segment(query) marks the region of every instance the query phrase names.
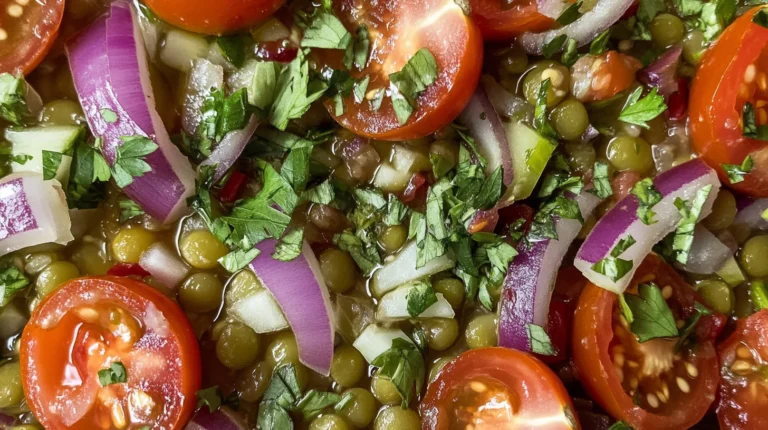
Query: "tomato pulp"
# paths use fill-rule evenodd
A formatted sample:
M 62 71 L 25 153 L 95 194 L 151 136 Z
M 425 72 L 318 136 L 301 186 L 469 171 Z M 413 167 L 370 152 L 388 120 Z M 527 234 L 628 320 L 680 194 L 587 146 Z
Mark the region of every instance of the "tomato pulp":
M 55 39 L 63 17 L 64 9 L 64 0 L 49 0 L 45 2 L 31 1 L 23 5 L 13 0 L 0 0 L 0 8 L 3 12 L 0 16 L 0 73 L 23 74 L 29 73 L 42 61 Z
M 574 318 L 574 332 L 572 341 L 573 355 L 580 379 L 586 390 L 609 414 L 635 428 L 660 430 L 690 428 L 703 417 L 714 400 L 719 377 L 719 371 L 714 342 L 724 323 L 724 317 L 713 312 L 711 316 L 701 316 L 689 338 L 695 341 L 678 347 L 678 338 L 659 338 L 640 343 L 631 331 L 619 308 L 617 295 L 589 282 L 581 294 Z M 679 328 L 695 314 L 696 294 L 673 269 L 654 255 L 649 255 L 638 269 L 627 293 L 633 293 L 639 283 L 654 282 L 661 288 L 663 296 L 675 317 Z
M 722 182 L 741 192 L 760 197 L 768 197 L 768 142 L 743 136 L 743 108 L 748 101 L 754 106 L 757 126 L 768 125 L 768 29 L 752 22 L 753 15 L 761 8 L 754 8 L 729 25 L 713 46 L 706 51 L 699 66 L 701 73 L 697 73 L 691 88 L 689 113 L 690 119 L 690 132 L 694 149 L 710 166 L 718 171 Z M 741 165 L 749 155 L 755 165 L 742 181 L 732 185 L 721 164 Z
M 504 5 L 504 0 L 469 0 L 473 20 L 478 24 L 484 38 L 491 40 L 506 40 L 525 32 L 538 32 L 547 30 L 554 26 L 555 20 L 539 13 L 536 0 L 510 1 L 509 8 Z
M 484 348 L 467 351 L 446 365 L 429 387 L 420 407 L 423 428 L 436 430 L 461 429 L 489 430 L 503 428 L 546 428 L 550 430 L 579 428 L 570 397 L 559 379 L 546 365 L 529 354 L 507 348 Z
M 339 124 L 357 134 L 383 140 L 403 140 L 424 137 L 451 123 L 462 111 L 472 95 L 478 83 L 482 65 L 483 45 L 479 30 L 454 0 L 399 0 L 388 2 L 371 2 L 363 0 L 349 0 L 335 3 L 337 14 L 349 32 L 354 35 L 359 27 L 366 25 L 371 50 L 365 66 L 360 71 L 356 65 L 349 72 L 356 81 L 369 78 L 364 97 L 356 101 L 354 93 L 343 97 L 343 113 L 337 116 L 335 100 L 326 101 L 326 108 Z M 422 48 L 426 48 L 434 57 L 437 67 L 437 78 L 415 100 L 417 105 L 406 122 L 400 124 L 391 101 L 389 75 L 401 71 L 407 62 Z M 317 50 L 316 59 L 335 69 L 342 69 L 343 51 Z M 378 109 L 372 103 L 377 94 L 385 94 Z
M 21 367 L 24 390 L 31 409 L 42 425 L 49 430 L 140 427 L 146 425 L 161 429 L 178 429 L 185 425 L 195 409 L 195 393 L 200 387 L 200 356 L 195 336 L 182 310 L 170 299 L 148 285 L 127 278 L 107 277 L 85 277 L 68 282 L 42 301 L 34 311 L 22 335 L 21 348 Z M 123 378 L 118 376 L 111 384 L 103 384 L 101 371 L 108 371 L 114 366 L 122 367 Z
M 749 317 L 738 321 L 736 329 L 732 335 L 718 347 L 722 372 L 722 378 L 720 388 L 720 402 L 717 412 L 721 427 L 734 430 L 761 429 L 768 428 L 768 415 L 766 411 L 768 407 L 768 330 L 768 309 L 764 309 Z
M 215 1 L 207 0 L 145 0 L 146 4 L 161 18 L 171 24 L 191 31 L 208 34 L 223 34 L 250 27 L 267 18 L 284 4 L 285 0 L 219 0 Z

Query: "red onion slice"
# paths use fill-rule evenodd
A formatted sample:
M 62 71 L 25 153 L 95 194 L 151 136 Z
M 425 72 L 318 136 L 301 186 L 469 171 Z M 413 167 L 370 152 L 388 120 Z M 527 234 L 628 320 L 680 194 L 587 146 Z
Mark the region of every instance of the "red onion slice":
M 155 243 L 142 253 L 140 258 L 139 265 L 158 281 L 166 287 L 170 289 L 174 289 L 179 286 L 188 274 L 190 269 L 185 262 L 181 260 L 175 250 L 173 251 L 161 243 Z
M 227 408 L 221 408 L 211 413 L 207 406 L 202 406 L 195 414 L 190 422 L 186 425 L 186 430 L 247 430 L 246 425 Z
M 164 223 L 175 221 L 186 209 L 186 198 L 194 193 L 194 172 L 189 162 L 172 143 L 156 109 L 150 82 L 145 49 L 130 7 L 121 1 L 111 5 L 111 16 L 98 19 L 67 45 L 67 51 L 76 89 L 92 132 L 103 139 L 102 153 L 111 165 L 115 162 L 117 147 L 122 144 L 121 137 L 138 135 L 150 138 L 160 147 L 144 159 L 153 169 L 143 176 L 134 178 L 133 183 L 125 187 L 124 192 L 150 215 Z M 109 109 L 117 115 L 117 120 L 109 124 L 102 115 L 102 109 Z
M 694 237 L 686 265 L 676 265 L 688 273 L 700 274 L 705 275 L 714 273 L 724 266 L 725 261 L 733 255 L 735 250 L 729 247 L 703 226 L 697 225 L 694 232 Z
M 678 90 L 678 86 L 676 78 L 677 67 L 682 51 L 682 45 L 677 44 L 667 50 L 653 63 L 638 72 L 638 80 L 649 86 L 657 87 L 659 94 L 666 96 L 670 95 Z
M 529 124 L 533 121 L 534 107 L 521 97 L 508 91 L 503 87 L 492 77 L 484 74 L 481 78 L 481 82 L 489 101 L 497 113 L 502 116 Z
M 557 273 L 564 257 L 573 241 L 577 236 L 582 227 L 582 223 L 576 219 L 555 218 L 555 224 L 558 240 L 547 239 L 532 243 L 528 246 L 521 244 L 518 254 L 509 266 L 504 283 L 499 306 L 500 314 L 498 332 L 499 345 L 532 353 L 532 346 L 528 333 L 528 326 L 532 324 L 546 328 L 550 302 Z M 583 218 L 589 217 L 602 199 L 585 190 L 577 196 L 571 196 L 578 204 Z
M 583 46 L 589 43 L 598 35 L 610 27 L 619 20 L 634 2 L 636 0 L 598 0 L 593 9 L 583 15 L 571 24 L 555 29 L 540 33 L 523 33 L 517 40 L 527 53 L 535 55 L 542 55 L 544 46 L 560 35 L 564 34 L 577 41 L 578 46 Z
M 469 129 L 469 133 L 475 140 L 478 151 L 486 160 L 486 175 L 490 174 L 500 167 L 503 171 L 503 181 L 505 185 L 511 184 L 514 176 L 509 146 L 505 130 L 497 113 L 488 98 L 482 86 L 478 86 L 474 94 L 466 107 L 459 117 L 459 121 Z
M 763 230 L 768 230 L 768 221 L 761 216 L 768 208 L 768 198 L 756 199 L 758 200 L 751 201 L 738 212 L 734 220 L 734 225 L 743 225 L 747 226 L 751 229 Z
M 214 181 L 218 181 L 229 169 L 237 160 L 255 132 L 259 124 L 259 120 L 253 114 L 244 128 L 227 133 L 215 147 L 211 155 L 200 165 L 216 165 L 216 171 L 214 175 Z
M 333 357 L 334 337 L 333 319 L 329 294 L 316 259 L 309 245 L 305 242 L 300 256 L 288 262 L 276 260 L 271 257 L 275 250 L 276 240 L 266 240 L 255 246 L 262 252 L 249 264 L 261 282 L 272 294 L 279 304 L 295 335 L 299 352 L 299 359 L 306 366 L 324 375 L 329 375 L 331 362 Z
M 0 256 L 27 247 L 47 243 L 55 243 L 64 245 L 74 239 L 70 231 L 71 225 L 65 194 L 56 180 L 44 181 L 42 175 L 29 172 L 21 172 L 7 176 L 0 180 Z
M 712 204 L 720 187 L 720 183 L 715 172 L 702 161 L 697 159 L 684 163 L 662 173 L 654 178 L 654 186 L 662 196 L 662 200 L 653 207 L 656 223 L 649 225 L 644 224 L 637 216 L 638 200 L 633 194 L 628 194 L 600 219 L 578 251 L 574 264 L 587 278 L 595 284 L 618 294 L 622 293 L 631 280 L 636 269 L 655 244 L 675 229 L 681 217 L 673 202 L 678 198 L 690 201 L 703 186 L 712 185 L 712 189 L 707 200 L 702 208 L 700 219 L 705 218 L 711 211 Z M 625 239 L 630 234 L 637 242 L 619 256 L 634 263 L 632 269 L 621 278 L 616 281 L 592 270 L 592 266 L 603 258 L 609 257 L 611 252 L 620 240 Z

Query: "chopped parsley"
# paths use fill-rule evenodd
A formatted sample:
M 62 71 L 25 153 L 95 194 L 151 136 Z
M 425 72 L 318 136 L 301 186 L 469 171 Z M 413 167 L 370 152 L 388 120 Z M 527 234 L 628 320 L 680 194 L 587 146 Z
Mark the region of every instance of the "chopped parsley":
M 557 139 L 557 133 L 554 129 L 549 121 L 547 114 L 547 101 L 551 83 L 550 79 L 548 78 L 541 82 L 540 86 L 538 89 L 536 103 L 534 112 L 533 127 L 542 135 L 550 139 Z
M 750 288 L 750 295 L 751 299 L 756 311 L 764 309 L 768 309 L 768 290 L 767 290 L 764 282 L 759 280 L 752 280 Z
M 686 264 L 694 238 L 694 230 L 697 222 L 701 214 L 702 208 L 708 198 L 713 185 L 706 185 L 697 191 L 695 196 L 690 204 L 678 197 L 674 203 L 680 213 L 681 217 L 676 229 L 672 247 L 673 250 L 676 254 L 676 260 L 682 264 Z
M 309 22 L 305 29 L 303 37 L 301 41 L 301 47 L 308 48 L 316 48 L 346 50 L 352 41 L 352 36 L 339 19 L 332 12 L 318 8 L 313 15 L 309 17 Z
M 742 134 L 746 137 L 765 141 L 768 140 L 768 125 L 757 125 L 754 107 L 751 103 L 747 102 L 742 109 L 742 121 L 743 125 Z
M 197 405 L 197 410 L 207 405 L 209 412 L 213 412 L 219 409 L 222 405 L 222 397 L 218 386 L 214 386 L 203 389 L 196 391 Z
M 646 24 L 651 22 L 656 15 L 665 11 L 666 11 L 666 6 L 663 0 L 640 0 L 638 3 L 638 9 L 636 15 L 639 20 Z
M 0 117 L 15 125 L 23 125 L 27 120 L 31 119 L 31 115 L 25 99 L 26 83 L 23 77 L 15 77 L 7 72 L 0 74 Z
M 635 430 L 635 429 L 622 421 L 617 421 L 608 428 L 607 430 Z
M 578 52 L 578 42 L 572 38 L 568 38 L 564 45 L 563 52 L 561 56 L 561 63 L 567 67 L 570 67 L 574 65 L 580 57 L 580 55 Z
M 135 177 L 141 177 L 152 170 L 152 167 L 143 159 L 148 155 L 156 151 L 159 147 L 152 140 L 143 136 L 136 135 L 132 136 L 123 136 L 120 138 L 123 143 L 117 147 L 117 156 L 114 163 L 111 168 L 112 177 L 118 187 L 123 188 L 133 183 Z
M 56 178 L 59 169 L 63 158 L 64 154 L 58 152 L 43 150 L 42 152 L 42 156 L 43 176 L 44 180 L 50 180 Z
M 589 53 L 593 55 L 600 55 L 608 50 L 608 44 L 610 40 L 611 30 L 610 28 L 603 32 L 598 35 L 590 44 Z
M 664 299 L 660 290 L 654 283 L 646 283 L 638 285 L 638 294 L 624 294 L 624 298 L 633 315 L 633 321 L 630 326 L 633 333 L 637 336 L 640 343 L 657 338 L 671 338 L 679 335 L 674 316 L 672 312 Z
M 751 172 L 753 168 L 754 164 L 752 156 L 748 155 L 743 161 L 740 165 L 728 164 L 721 164 L 721 166 L 726 173 L 728 177 L 731 184 L 735 184 L 744 181 L 744 176 Z
M 537 354 L 552 356 L 556 355 L 557 352 L 553 345 L 549 336 L 543 327 L 533 324 L 527 324 L 526 329 L 531 345 L 531 351 Z
M 0 297 L 0 307 L 1 307 L 8 303 L 15 295 L 15 294 L 29 285 L 30 281 L 19 268 L 12 264 L 7 263 L 0 268 L 0 291 L 2 291 L 2 297 Z
M 127 374 L 125 366 L 120 362 L 113 362 L 109 368 L 98 370 L 98 378 L 101 385 L 103 387 L 114 384 L 127 382 Z
M 655 86 L 646 96 L 641 98 L 643 90 L 643 87 L 639 87 L 630 94 L 624 107 L 620 113 L 618 119 L 624 122 L 642 127 L 648 129 L 649 127 L 647 122 L 657 117 L 667 109 L 664 99 L 659 93 Z
M 613 191 L 610 180 L 608 166 L 605 162 L 598 161 L 594 163 L 593 172 L 593 181 L 594 189 L 588 190 L 601 199 L 605 199 L 613 195 Z
M 119 200 L 120 213 L 119 222 L 123 223 L 131 219 L 144 214 L 144 210 L 136 203 L 132 200 L 128 199 Z
M 655 187 L 651 178 L 644 178 L 636 183 L 633 187 L 630 193 L 637 197 L 638 203 L 637 216 L 644 224 L 649 225 L 653 224 L 656 222 L 653 218 L 656 213 L 651 209 L 662 200 L 662 196 Z
M 680 330 L 680 335 L 679 339 L 677 343 L 677 350 L 681 347 L 687 338 L 693 333 L 696 326 L 700 320 L 702 316 L 712 315 L 712 311 L 703 305 L 698 302 L 694 302 L 694 314 L 687 320 L 685 324 Z
M 194 144 L 203 157 L 208 157 L 214 142 L 219 142 L 230 132 L 244 128 L 250 116 L 247 91 L 245 87 L 226 97 L 222 89 L 213 90 L 204 100 L 201 107 L 201 120 L 196 132 L 201 141 Z
M 368 29 L 366 25 L 360 25 L 355 32 L 355 39 L 348 46 L 345 53 L 344 62 L 346 69 L 352 69 L 353 64 L 358 70 L 362 71 L 367 65 L 370 47 Z
M 384 224 L 390 226 L 400 225 L 408 214 L 410 209 L 402 203 L 397 196 L 390 194 L 388 197 L 386 208 L 386 212 L 383 219 Z
M 437 63 L 432 53 L 426 48 L 421 48 L 406 62 L 401 71 L 390 74 L 389 78 L 391 85 L 392 93 L 391 95 L 393 107 L 398 120 L 401 125 L 406 123 L 414 111 L 418 108 L 417 97 L 431 85 L 436 81 L 438 73 Z
M 105 189 L 104 183 L 110 179 L 111 175 L 109 166 L 100 153 L 81 139 L 75 145 L 72 164 L 70 170 L 70 176 L 66 191 L 67 199 L 70 208 L 88 209 L 97 207 L 102 199 Z
M 763 9 L 761 9 L 753 15 L 752 22 L 763 27 L 768 28 L 768 13 Z
M 301 118 L 309 109 L 311 104 L 322 97 L 329 86 L 321 79 L 310 79 L 309 66 L 304 50 L 299 50 L 297 56 L 288 66 L 283 68 L 278 78 L 275 92 L 276 96 L 270 110 L 269 123 L 279 130 L 285 130 L 290 120 Z
M 304 234 L 304 230 L 302 227 L 298 227 L 289 231 L 289 232 L 279 239 L 275 247 L 275 252 L 272 256 L 273 259 L 281 261 L 290 261 L 296 258 L 301 254 L 302 250 Z
M 562 34 L 555 37 L 545 44 L 542 49 L 543 56 L 546 58 L 551 58 L 555 54 L 560 51 L 569 36 Z
M 246 50 L 244 41 L 242 37 L 238 35 L 234 35 L 232 36 L 221 36 L 217 37 L 215 43 L 221 53 L 226 60 L 234 66 L 238 68 L 242 67 L 245 61 L 246 55 Z
M 620 258 L 621 254 L 625 252 L 629 248 L 636 243 L 635 238 L 630 235 L 620 240 L 611 251 L 609 256 L 602 259 L 595 263 L 590 269 L 605 276 L 615 282 L 623 278 L 633 267 L 633 261 Z
M 392 347 L 374 359 L 371 364 L 379 368 L 378 373 L 379 377 L 385 377 L 391 381 L 402 398 L 402 407 L 405 408 L 411 403 L 413 396 L 420 392 L 425 380 L 425 363 L 422 354 L 416 346 L 405 339 L 397 338 L 392 340 Z
M 425 281 L 418 281 L 411 286 L 407 296 L 407 310 L 410 316 L 416 318 L 434 304 L 437 303 L 437 296 L 431 284 Z
M 301 195 L 302 198 L 313 203 L 328 205 L 334 200 L 336 195 L 334 187 L 328 179 L 318 185 L 305 191 Z
M 582 5 L 582 1 L 578 1 L 570 5 L 563 10 L 556 20 L 556 23 L 562 26 L 568 25 L 576 20 L 582 16 L 580 9 Z

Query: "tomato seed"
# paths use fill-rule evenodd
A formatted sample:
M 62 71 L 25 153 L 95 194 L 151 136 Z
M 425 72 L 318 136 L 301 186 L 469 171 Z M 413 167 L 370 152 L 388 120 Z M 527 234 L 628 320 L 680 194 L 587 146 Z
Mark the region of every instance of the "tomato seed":
M 622 369 L 618 367 L 615 367 L 615 371 L 618 379 L 620 383 L 623 383 L 624 377 L 624 373 Z
M 18 18 L 23 14 L 23 7 L 17 4 L 12 4 L 7 7 L 7 12 L 11 17 Z
M 664 393 L 660 391 L 656 393 L 657 398 L 663 403 L 667 403 L 668 399 L 664 394 Z
M 474 381 L 470 382 L 470 389 L 478 393 L 482 393 L 486 391 L 487 389 L 486 385 L 481 382 L 477 381 Z
M 631 368 L 637 368 L 639 367 L 639 363 L 636 363 L 638 362 L 632 360 L 628 360 L 627 363 L 627 365 Z
M 677 385 L 681 392 L 685 393 L 689 393 L 690 391 L 690 386 L 687 381 L 683 378 L 681 377 L 677 377 L 676 380 Z
M 672 296 L 673 291 L 672 287 L 668 285 L 663 288 L 661 292 L 664 299 L 667 300 Z
M 693 364 L 689 363 L 685 362 L 686 371 L 691 378 L 696 378 L 698 375 L 698 369 Z
M 743 375 L 751 372 L 752 368 L 752 366 L 747 362 L 743 360 L 737 360 L 732 364 L 731 369 L 732 372 Z
M 739 358 L 744 358 L 742 359 L 750 358 L 753 356 L 747 347 L 742 346 L 737 349 L 736 354 Z
M 659 401 L 657 397 L 653 393 L 649 393 L 646 397 L 647 403 L 653 408 L 658 408 L 659 404 Z
M 24 6 L 28 5 L 30 0 L 16 0 L 16 4 L 17 3 L 22 6 Z
M 75 312 L 79 318 L 85 322 L 90 323 L 95 323 L 99 321 L 100 316 L 98 312 L 94 309 L 89 307 L 80 307 Z
M 0 41 L 2 41 L 7 40 L 8 36 L 7 31 L 1 28 L 0 29 Z
M 114 402 L 111 408 L 111 414 L 112 422 L 117 429 L 121 429 L 125 427 L 127 423 L 126 421 L 125 412 L 119 402 Z
M 629 382 L 630 388 L 634 390 L 638 388 L 639 384 L 639 380 L 635 377 L 632 377 Z
M 625 362 L 625 358 L 623 354 L 618 353 L 614 355 L 614 364 L 619 367 L 621 367 L 623 366 Z
M 764 91 L 768 88 L 768 75 L 765 74 L 767 73 L 761 72 L 758 76 L 758 85 L 761 90 Z
M 670 396 L 669 388 L 666 382 L 663 382 L 662 385 L 662 391 L 663 393 L 665 398 L 669 400 Z
M 744 77 L 744 81 L 747 83 L 752 83 L 754 80 L 756 76 L 756 67 L 754 64 L 750 64 L 745 71 Z

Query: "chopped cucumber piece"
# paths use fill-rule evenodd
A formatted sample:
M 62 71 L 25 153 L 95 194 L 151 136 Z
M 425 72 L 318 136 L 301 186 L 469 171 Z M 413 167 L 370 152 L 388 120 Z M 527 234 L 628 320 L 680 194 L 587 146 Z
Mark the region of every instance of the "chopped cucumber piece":
M 404 191 L 407 186 L 411 176 L 407 171 L 400 171 L 394 168 L 389 163 L 382 163 L 377 170 L 373 180 L 373 185 L 378 188 L 386 192 L 396 193 Z
M 188 72 L 191 68 L 194 59 L 207 57 L 210 48 L 209 44 L 204 37 L 180 30 L 176 29 L 170 29 L 160 50 L 160 58 L 163 63 L 176 70 L 184 72 Z
M 501 200 L 515 201 L 524 199 L 530 196 L 555 149 L 555 145 L 550 141 L 522 123 L 513 121 L 508 123 L 504 123 L 507 139 L 509 143 L 514 175 L 513 182 Z
M 11 162 L 12 172 L 33 172 L 43 174 L 45 166 L 43 152 L 47 151 L 62 154 L 61 161 L 56 169 L 55 178 L 64 186 L 68 180 L 72 159 L 71 154 L 75 144 L 82 136 L 83 126 L 53 126 L 49 127 L 36 127 L 5 130 L 5 139 L 11 143 L 11 151 L 18 161 L 28 158 L 24 163 Z
M 720 269 L 716 272 L 729 286 L 733 287 L 737 286 L 746 281 L 746 279 L 739 265 L 734 256 L 730 256 L 726 261 Z

